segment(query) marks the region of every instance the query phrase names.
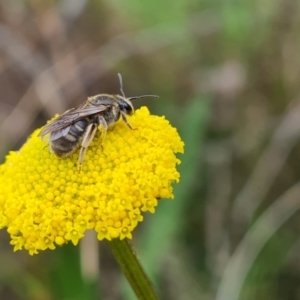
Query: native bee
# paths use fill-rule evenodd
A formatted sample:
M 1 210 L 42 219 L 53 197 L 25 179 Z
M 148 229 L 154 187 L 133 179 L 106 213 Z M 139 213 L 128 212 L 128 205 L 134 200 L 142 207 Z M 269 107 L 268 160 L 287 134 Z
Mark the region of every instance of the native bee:
M 128 120 L 126 115 L 132 115 L 134 112 L 134 108 L 130 100 L 148 97 L 152 97 L 159 98 L 155 95 L 145 95 L 126 98 L 123 89 L 122 76 L 118 73 L 121 95 L 100 94 L 90 97 L 83 103 L 77 107 L 68 110 L 57 118 L 45 125 L 39 134 L 40 138 L 49 134 L 49 146 L 57 157 L 62 158 L 69 156 L 80 147 L 80 151 L 78 161 L 78 169 L 80 172 L 85 155 L 88 147 L 92 141 L 97 131 L 97 129 L 100 125 L 103 135 L 102 140 L 103 141 L 108 128 L 122 118 L 130 129 L 134 129 Z

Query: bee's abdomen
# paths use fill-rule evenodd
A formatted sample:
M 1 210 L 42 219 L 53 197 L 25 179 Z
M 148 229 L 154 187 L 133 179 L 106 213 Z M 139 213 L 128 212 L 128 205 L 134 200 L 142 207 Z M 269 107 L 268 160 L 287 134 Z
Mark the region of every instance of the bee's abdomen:
M 58 139 L 51 142 L 51 147 L 55 154 L 59 157 L 64 157 L 69 155 L 75 151 L 78 147 L 83 137 L 87 127 L 89 123 L 87 120 L 81 120 L 77 122 L 70 126 L 70 129 L 67 135 L 59 138 Z

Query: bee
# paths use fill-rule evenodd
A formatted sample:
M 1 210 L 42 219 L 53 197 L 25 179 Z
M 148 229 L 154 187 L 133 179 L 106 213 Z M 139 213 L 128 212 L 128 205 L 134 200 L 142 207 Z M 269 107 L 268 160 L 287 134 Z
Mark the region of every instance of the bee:
M 39 134 L 40 138 L 49 135 L 49 143 L 50 147 L 56 156 L 60 158 L 64 158 L 69 156 L 80 147 L 78 162 L 78 170 L 81 170 L 86 152 L 96 133 L 99 126 L 103 135 L 102 139 L 102 143 L 109 127 L 117 122 L 121 118 L 132 131 L 134 129 L 126 117 L 134 114 L 134 108 L 131 100 L 149 97 L 160 98 L 155 95 L 145 95 L 126 98 L 123 89 L 122 75 L 118 73 L 121 95 L 99 94 L 88 98 L 85 102 L 78 106 L 68 110 L 57 118 L 45 125 Z

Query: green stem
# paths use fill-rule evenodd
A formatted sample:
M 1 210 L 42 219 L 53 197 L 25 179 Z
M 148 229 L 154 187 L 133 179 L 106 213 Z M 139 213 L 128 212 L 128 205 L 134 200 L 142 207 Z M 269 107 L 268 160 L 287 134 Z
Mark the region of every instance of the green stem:
M 139 300 L 159 300 L 159 299 L 149 279 L 143 269 L 139 261 L 135 252 L 132 247 L 129 243 L 127 239 L 122 240 L 114 239 L 112 241 L 108 241 L 109 246 L 122 269 L 125 275 L 136 295 Z

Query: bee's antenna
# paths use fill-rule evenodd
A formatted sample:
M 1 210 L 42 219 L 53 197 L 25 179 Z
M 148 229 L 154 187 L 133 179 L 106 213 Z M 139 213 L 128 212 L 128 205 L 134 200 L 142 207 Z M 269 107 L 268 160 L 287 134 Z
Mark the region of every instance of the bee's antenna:
M 145 97 L 159 98 L 159 96 L 155 95 L 143 95 L 139 96 L 136 96 L 128 98 L 129 101 L 130 99 L 130 101 L 134 99 L 147 98 Z
M 155 98 L 159 98 L 159 96 L 155 95 L 143 95 L 141 96 L 136 96 L 128 98 L 128 100 L 138 99 L 143 98 L 150 97 Z M 118 73 L 119 80 L 120 84 L 120 90 L 122 95 L 126 100 L 125 92 L 124 94 L 123 88 L 123 84 L 122 77 L 120 73 Z
M 120 73 L 118 73 L 119 80 L 120 84 L 120 90 L 122 94 L 123 97 L 126 98 L 125 95 L 124 91 L 123 90 L 123 84 L 122 77 Z

